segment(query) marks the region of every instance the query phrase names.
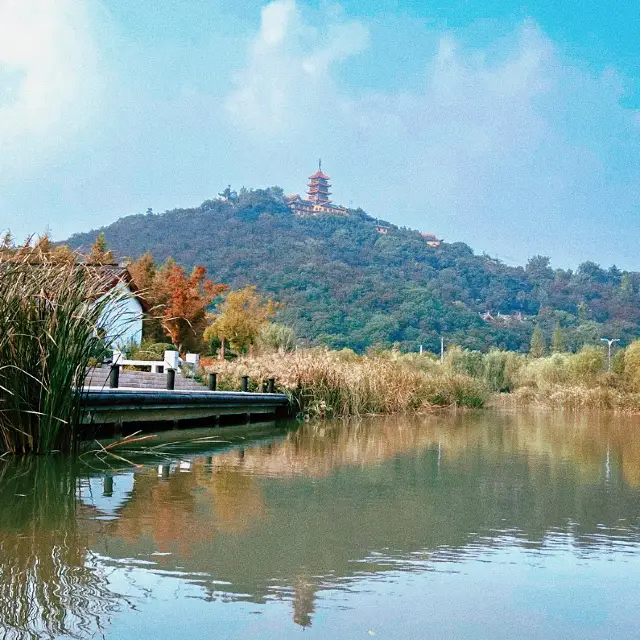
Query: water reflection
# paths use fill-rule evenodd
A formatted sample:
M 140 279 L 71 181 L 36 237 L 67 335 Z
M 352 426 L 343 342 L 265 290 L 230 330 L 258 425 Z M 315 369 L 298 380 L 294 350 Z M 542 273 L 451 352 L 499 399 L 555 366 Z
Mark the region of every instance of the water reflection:
M 51 460 L 31 460 L 4 466 L 0 487 L 0 620 L 19 637 L 23 632 L 86 636 L 87 630 L 101 628 L 107 615 L 127 615 L 128 603 L 114 594 L 106 575 L 134 566 L 162 580 L 168 576 L 196 588 L 197 597 L 207 602 L 290 603 L 290 617 L 297 626 L 313 626 L 320 593 L 342 591 L 346 596 L 366 579 L 446 569 L 476 557 L 484 562 L 511 549 L 525 549 L 534 565 L 549 554 L 565 553 L 588 559 L 637 552 L 640 539 L 640 424 L 635 420 L 603 416 L 563 417 L 550 414 L 512 415 L 486 413 L 416 418 L 391 418 L 349 423 L 310 424 L 270 440 L 205 455 L 181 455 L 178 459 L 133 470 L 111 470 L 107 473 L 70 472 Z
M 114 606 L 117 597 L 110 592 L 89 548 L 89 537 L 78 524 L 83 512 L 76 499 L 76 476 L 55 459 L 32 457 L 12 464 L 0 461 L 0 627 L 6 639 L 68 636 L 75 637 L 91 635 L 102 627 L 104 617 Z

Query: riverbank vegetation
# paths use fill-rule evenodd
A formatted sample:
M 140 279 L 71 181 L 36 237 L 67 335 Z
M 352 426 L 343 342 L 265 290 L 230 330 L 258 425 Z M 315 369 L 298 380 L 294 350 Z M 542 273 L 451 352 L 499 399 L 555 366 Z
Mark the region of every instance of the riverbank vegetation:
M 109 324 L 119 307 L 118 301 L 129 293 L 113 284 L 113 273 L 65 258 L 61 261 L 47 252 L 37 255 L 31 250 L 22 250 L 0 256 L 0 452 L 27 453 L 47 453 L 53 451 L 72 451 L 77 444 L 81 413 L 80 390 L 93 360 L 101 357 L 106 347 L 101 328 Z
M 450 348 L 445 359 L 445 366 L 449 371 L 465 374 L 483 382 L 494 395 L 492 401 L 495 406 L 514 408 L 528 406 L 569 409 L 594 409 L 636 413 L 640 412 L 640 341 L 634 341 L 627 347 L 616 352 L 609 363 L 608 353 L 605 347 L 594 345 L 585 346 L 576 353 L 558 352 L 539 357 L 495 350 L 485 354 L 464 350 L 459 347 Z
M 241 355 L 234 359 L 205 359 L 205 373 L 216 372 L 221 389 L 238 390 L 242 376 L 249 376 L 253 390 L 260 391 L 269 377 L 276 377 L 278 390 L 289 394 L 298 416 L 328 417 L 429 410 L 436 407 L 479 408 L 490 405 L 504 408 L 537 407 L 575 410 L 580 409 L 612 410 L 629 413 L 640 413 L 640 341 L 634 341 L 628 348 L 619 350 L 612 359 L 610 371 L 606 349 L 599 346 L 587 346 L 576 353 L 562 352 L 540 357 L 515 352 L 494 350 L 487 353 L 465 350 L 458 346 L 449 347 L 442 363 L 431 354 L 403 354 L 397 351 L 380 351 L 361 356 L 350 350 L 302 349 L 293 351 L 258 343 L 253 355 Z M 272 325 L 266 325 L 271 333 Z
M 263 383 L 272 376 L 277 379 L 277 390 L 288 394 L 299 417 L 341 417 L 426 410 L 435 407 L 456 407 L 481 408 L 490 396 L 484 383 L 464 373 L 452 373 L 445 370 L 432 358 L 388 352 L 376 355 L 360 356 L 349 350 L 333 351 L 322 349 L 301 349 L 293 352 L 285 351 L 221 361 L 217 360 L 206 364 L 206 372 L 217 372 L 221 389 L 239 389 L 241 376 L 248 375 L 252 383 L 252 390 L 261 390 Z

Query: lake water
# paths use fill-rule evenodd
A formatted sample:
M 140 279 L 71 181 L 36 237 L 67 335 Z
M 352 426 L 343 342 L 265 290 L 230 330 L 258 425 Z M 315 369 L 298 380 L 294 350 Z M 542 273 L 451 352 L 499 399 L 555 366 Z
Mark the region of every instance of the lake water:
M 68 461 L 42 458 L 0 463 L 0 638 L 58 637 L 135 639 L 218 638 L 487 638 L 636 638 L 640 630 L 640 421 L 606 416 L 512 415 L 488 412 L 266 428 L 255 434 L 232 430 L 198 431 L 197 438 L 214 434 L 228 442 L 199 441 L 197 450 L 177 446 L 163 459 L 146 458 L 135 468 L 113 458 L 108 474 L 90 455 L 71 469 Z

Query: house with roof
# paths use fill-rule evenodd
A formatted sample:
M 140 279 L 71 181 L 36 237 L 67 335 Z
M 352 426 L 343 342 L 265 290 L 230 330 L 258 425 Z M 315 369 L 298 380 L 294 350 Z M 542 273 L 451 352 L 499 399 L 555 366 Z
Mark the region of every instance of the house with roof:
M 106 264 L 102 265 L 93 265 L 89 268 L 95 271 L 97 276 L 104 278 L 105 288 L 104 295 L 111 295 L 111 300 L 102 313 L 99 323 L 99 329 L 105 335 L 105 340 L 115 347 L 122 347 L 132 344 L 140 344 L 142 340 L 144 314 L 148 311 L 148 307 L 135 285 L 127 268 L 114 264 Z

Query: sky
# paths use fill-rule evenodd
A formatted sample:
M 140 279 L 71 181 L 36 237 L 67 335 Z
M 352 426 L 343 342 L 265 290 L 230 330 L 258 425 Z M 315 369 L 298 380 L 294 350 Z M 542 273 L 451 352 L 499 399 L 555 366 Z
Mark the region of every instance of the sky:
M 199 205 L 227 186 L 255 188 L 280 185 L 289 193 L 303 192 L 320 156 L 332 180 L 334 202 L 358 208 L 395 224 L 435 233 L 447 241 L 462 241 L 510 264 L 524 264 L 531 255 L 550 255 L 554 266 L 573 267 L 586 260 L 640 271 L 640 6 L 636 0 L 584 1 L 457 0 L 445 5 L 425 0 L 271 0 L 0 0 L 0 230 L 9 229 L 19 238 L 49 229 L 56 239 L 109 224 L 124 215 Z

